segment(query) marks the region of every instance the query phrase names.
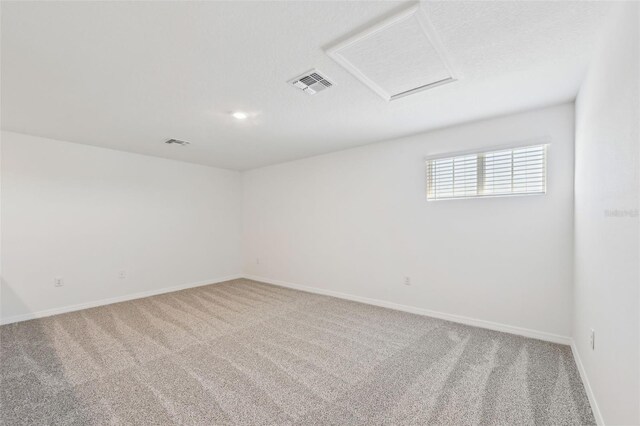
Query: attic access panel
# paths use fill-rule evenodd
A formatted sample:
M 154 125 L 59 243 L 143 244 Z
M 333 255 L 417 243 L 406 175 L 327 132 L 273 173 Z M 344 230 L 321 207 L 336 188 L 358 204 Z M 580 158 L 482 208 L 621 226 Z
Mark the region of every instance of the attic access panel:
M 436 33 L 423 10 L 416 5 L 328 49 L 326 53 L 384 99 L 389 101 L 458 80 L 447 58 L 446 53 Z

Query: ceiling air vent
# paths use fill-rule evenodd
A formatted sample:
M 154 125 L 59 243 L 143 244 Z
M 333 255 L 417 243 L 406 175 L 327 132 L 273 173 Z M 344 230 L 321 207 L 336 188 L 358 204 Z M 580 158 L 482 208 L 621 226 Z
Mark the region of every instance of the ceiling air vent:
M 289 81 L 289 83 L 308 94 L 313 95 L 320 91 L 327 89 L 333 86 L 333 84 L 328 78 L 324 76 L 318 71 L 314 69 L 303 74 Z
M 190 144 L 190 142 L 174 139 L 170 139 L 164 142 L 167 144 L 174 145 L 176 145 L 185 146 Z

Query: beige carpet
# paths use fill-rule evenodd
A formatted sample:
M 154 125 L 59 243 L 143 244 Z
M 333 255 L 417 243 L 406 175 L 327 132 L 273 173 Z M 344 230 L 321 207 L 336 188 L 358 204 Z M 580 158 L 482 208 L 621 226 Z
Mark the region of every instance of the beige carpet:
M 332 298 L 310 294 L 245 280 L 234 281 L 0 327 L 1 424 L 195 424 L 200 425 L 243 424 L 421 425 L 426 424 L 591 424 L 594 420 L 569 347 Z

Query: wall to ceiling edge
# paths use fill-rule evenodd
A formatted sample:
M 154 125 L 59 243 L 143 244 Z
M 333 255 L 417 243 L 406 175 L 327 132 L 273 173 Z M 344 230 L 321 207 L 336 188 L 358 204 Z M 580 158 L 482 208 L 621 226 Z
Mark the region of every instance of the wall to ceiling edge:
M 2 322 L 9 322 L 244 276 L 495 329 L 568 344 L 570 331 L 571 303 L 573 220 L 573 105 L 568 104 L 462 125 L 414 136 L 240 173 L 18 134 L 2 132 Z M 425 200 L 424 157 L 432 154 L 540 140 L 549 140 L 549 193 L 543 196 L 429 202 Z M 53 279 L 64 277 L 65 287 L 54 288 Z M 402 285 L 405 275 L 411 278 L 412 286 Z M 117 277 L 122 269 L 128 275 L 123 281 Z
M 243 234 L 244 273 L 256 279 L 403 309 L 568 344 L 571 328 L 573 271 L 573 176 L 574 108 L 573 103 L 551 107 L 452 127 L 423 134 L 243 172 Z M 550 142 L 548 162 L 548 192 L 544 195 L 426 202 L 425 156 L 531 142 L 544 141 Z M 411 286 L 403 285 L 405 277 L 410 277 Z
M 241 276 L 241 178 L 239 172 L 225 170 L 14 133 L 2 132 L 1 173 L 2 273 L 0 287 L 0 319 L 6 323 L 59 313 L 237 277 Z M 63 278 L 63 287 L 54 287 L 56 277 Z

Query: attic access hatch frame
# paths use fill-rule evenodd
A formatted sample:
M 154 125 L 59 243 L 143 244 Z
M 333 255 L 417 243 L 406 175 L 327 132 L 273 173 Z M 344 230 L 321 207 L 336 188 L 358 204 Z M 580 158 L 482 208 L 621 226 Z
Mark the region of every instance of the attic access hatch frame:
M 330 47 L 325 51 L 328 55 L 386 101 L 390 101 L 459 80 L 462 76 L 453 69 L 452 65 L 439 37 L 423 9 L 417 4 L 397 14 L 374 25 L 369 28 Z M 345 49 L 365 40 L 371 36 L 376 35 L 385 30 L 391 29 L 394 25 L 402 23 L 411 18 L 415 18 L 418 22 L 424 36 L 436 53 L 440 63 L 447 72 L 448 77 L 395 93 L 391 93 L 382 87 L 342 54 Z

